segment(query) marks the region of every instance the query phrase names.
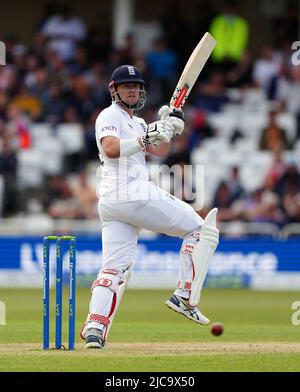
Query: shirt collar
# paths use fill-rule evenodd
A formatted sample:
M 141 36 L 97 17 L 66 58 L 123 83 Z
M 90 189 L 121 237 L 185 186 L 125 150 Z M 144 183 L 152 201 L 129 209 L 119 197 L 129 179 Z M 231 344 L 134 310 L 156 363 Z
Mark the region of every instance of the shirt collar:
M 131 119 L 133 119 L 133 115 L 132 118 L 127 112 L 127 111 L 114 102 L 112 102 L 113 107 L 117 110 L 121 112 L 123 114 L 127 116 Z

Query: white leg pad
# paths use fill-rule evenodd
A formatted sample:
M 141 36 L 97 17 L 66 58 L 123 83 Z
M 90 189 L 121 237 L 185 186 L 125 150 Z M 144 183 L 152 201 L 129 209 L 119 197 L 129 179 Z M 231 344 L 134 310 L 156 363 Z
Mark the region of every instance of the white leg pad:
M 110 289 L 109 292 L 105 291 L 105 295 L 110 297 L 109 304 L 109 308 L 102 303 L 104 296 L 102 291 L 101 303 L 96 306 L 107 309 L 100 313 L 96 312 L 92 312 L 92 305 L 93 297 L 91 301 L 89 313 L 80 333 L 81 338 L 85 339 L 87 330 L 91 325 L 95 324 L 95 328 L 100 328 L 103 332 L 103 339 L 106 341 L 114 318 L 117 311 L 128 282 L 130 278 L 134 263 L 133 261 L 132 263 L 126 270 L 122 272 L 114 270 L 102 270 L 95 281 L 93 283 L 92 290 L 103 289 Z M 93 307 L 95 310 L 95 302 Z
M 194 269 L 194 273 L 190 295 L 189 301 L 189 305 L 194 307 L 197 306 L 200 300 L 200 296 L 203 285 L 208 269 L 208 267 L 219 242 L 219 231 L 216 226 L 216 217 L 218 209 L 214 207 L 207 215 L 205 219 L 201 228 L 200 235 L 200 241 L 195 245 L 191 255 Z
M 111 326 L 113 320 L 117 311 L 122 298 L 128 283 L 130 279 L 133 267 L 133 263 L 128 270 L 127 268 L 127 270 L 123 273 L 122 279 L 122 283 L 119 284 L 118 289 L 116 295 L 116 302 L 115 306 L 114 311 L 110 317 L 110 322 L 107 326 L 104 335 L 104 340 L 107 340 L 108 336 Z

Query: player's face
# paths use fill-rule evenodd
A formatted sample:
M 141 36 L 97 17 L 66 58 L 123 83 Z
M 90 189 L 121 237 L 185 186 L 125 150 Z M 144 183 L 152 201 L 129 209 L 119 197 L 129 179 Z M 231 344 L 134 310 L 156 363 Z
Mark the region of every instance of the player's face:
M 140 84 L 136 83 L 123 83 L 125 84 L 120 84 L 117 89 L 119 95 L 122 101 L 130 105 L 134 105 L 138 102 L 140 91 Z

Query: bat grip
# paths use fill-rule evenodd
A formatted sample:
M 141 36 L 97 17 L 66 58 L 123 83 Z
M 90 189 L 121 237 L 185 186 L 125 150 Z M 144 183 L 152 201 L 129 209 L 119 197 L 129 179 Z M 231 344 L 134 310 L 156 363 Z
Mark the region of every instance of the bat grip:
M 184 114 L 182 110 L 181 109 L 177 109 L 175 108 L 169 115 L 169 117 L 176 117 L 184 121 L 185 121 Z

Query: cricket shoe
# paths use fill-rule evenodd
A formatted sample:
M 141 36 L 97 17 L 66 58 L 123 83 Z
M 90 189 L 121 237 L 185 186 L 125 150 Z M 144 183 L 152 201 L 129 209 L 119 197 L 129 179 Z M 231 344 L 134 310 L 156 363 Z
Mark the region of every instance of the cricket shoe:
M 195 322 L 204 325 L 206 325 L 211 321 L 203 315 L 197 307 L 191 307 L 188 303 L 188 299 L 185 299 L 177 295 L 173 294 L 165 303 L 169 308 L 181 314 L 182 314 L 191 320 Z
M 86 330 L 86 335 L 85 342 L 86 340 L 85 348 L 95 348 L 99 349 L 104 348 L 105 344 L 104 340 L 103 339 L 103 332 L 100 330 L 95 328 L 91 328 Z

